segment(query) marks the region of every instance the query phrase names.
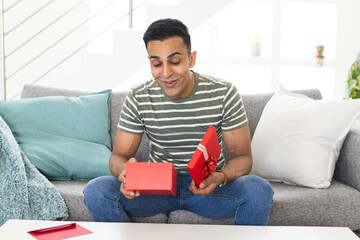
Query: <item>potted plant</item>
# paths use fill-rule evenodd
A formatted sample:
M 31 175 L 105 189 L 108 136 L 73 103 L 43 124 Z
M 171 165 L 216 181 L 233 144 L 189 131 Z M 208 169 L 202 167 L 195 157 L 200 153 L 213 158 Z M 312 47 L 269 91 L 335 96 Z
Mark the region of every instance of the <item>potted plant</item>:
M 346 87 L 346 98 L 349 99 L 356 99 L 360 98 L 360 51 L 357 56 L 357 57 L 356 61 L 352 64 L 348 74 L 347 82 Z
M 261 34 L 257 34 L 254 38 L 252 43 L 250 45 L 250 56 L 258 56 L 256 57 L 260 56 L 261 52 L 261 41 L 263 38 L 259 35 Z
M 322 67 L 323 65 L 324 60 L 325 56 L 323 55 L 324 49 L 325 47 L 322 45 L 317 45 L 315 47 L 316 49 L 316 53 L 314 57 L 316 59 L 316 63 L 318 67 Z

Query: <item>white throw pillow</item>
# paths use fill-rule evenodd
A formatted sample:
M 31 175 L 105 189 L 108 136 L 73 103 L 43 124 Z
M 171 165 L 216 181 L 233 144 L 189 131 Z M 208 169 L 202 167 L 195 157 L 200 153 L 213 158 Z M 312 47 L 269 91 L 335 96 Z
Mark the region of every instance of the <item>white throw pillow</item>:
M 265 107 L 254 134 L 252 141 L 253 163 L 252 174 L 261 176 L 271 181 L 278 181 L 286 183 L 315 188 L 326 188 L 330 186 L 335 166 L 337 160 L 344 140 L 347 134 L 355 120 L 360 113 L 360 100 L 314 100 L 304 95 L 293 93 L 284 89 L 280 88 L 269 101 Z

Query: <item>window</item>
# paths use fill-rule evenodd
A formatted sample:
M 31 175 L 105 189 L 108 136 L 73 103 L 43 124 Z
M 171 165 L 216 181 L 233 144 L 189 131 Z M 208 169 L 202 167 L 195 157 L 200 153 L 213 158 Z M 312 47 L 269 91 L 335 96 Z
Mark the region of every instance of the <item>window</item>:
M 325 49 L 326 59 L 334 60 L 335 56 L 337 25 L 337 4 L 321 3 L 291 3 L 283 3 L 281 26 L 282 30 L 281 37 L 281 57 L 289 59 L 312 59 L 315 52 L 315 45 L 324 45 Z
M 335 77 L 334 64 L 336 46 L 338 5 L 334 3 L 313 3 L 297 1 L 289 1 L 234 1 L 216 14 L 204 24 L 193 32 L 194 45 L 199 48 L 198 62 L 207 63 L 210 74 L 215 76 L 233 81 L 243 93 L 267 92 L 275 90 L 280 82 L 288 89 L 319 88 L 322 92 L 324 98 L 333 98 Z M 249 44 L 258 33 L 262 39 L 261 57 L 249 57 Z M 314 58 L 316 45 L 325 45 L 325 67 L 317 68 Z

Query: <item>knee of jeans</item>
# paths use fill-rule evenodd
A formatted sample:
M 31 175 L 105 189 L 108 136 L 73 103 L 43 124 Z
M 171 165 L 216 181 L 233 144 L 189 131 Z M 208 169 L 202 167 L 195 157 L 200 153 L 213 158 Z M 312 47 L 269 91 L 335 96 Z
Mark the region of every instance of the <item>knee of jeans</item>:
M 270 183 L 266 180 L 260 177 L 253 175 L 247 175 L 242 177 L 243 179 L 241 180 L 242 190 L 240 194 L 245 192 L 253 202 L 257 202 L 259 201 L 263 203 L 265 202 L 271 204 L 272 204 L 273 200 L 273 195 L 274 193 Z
M 97 198 L 101 196 L 105 196 L 110 192 L 116 193 L 120 192 L 120 184 L 116 178 L 111 176 L 102 176 L 89 181 L 83 191 L 85 204 L 88 199 Z

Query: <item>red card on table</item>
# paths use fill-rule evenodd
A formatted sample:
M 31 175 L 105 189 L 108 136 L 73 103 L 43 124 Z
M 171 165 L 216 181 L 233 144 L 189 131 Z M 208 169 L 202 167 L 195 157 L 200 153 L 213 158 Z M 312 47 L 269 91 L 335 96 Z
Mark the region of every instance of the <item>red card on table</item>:
M 221 149 L 218 140 L 216 130 L 214 127 L 210 126 L 204 136 L 195 152 L 189 162 L 187 167 L 194 181 L 197 186 L 206 178 L 209 173 L 206 173 L 205 169 L 209 159 L 214 159 L 217 161 L 221 153 Z
M 67 224 L 63 225 L 40 229 L 27 232 L 35 238 L 39 240 L 57 240 L 75 237 L 92 233 L 92 232 L 85 228 L 75 223 L 70 223 L 72 224 Z
M 176 195 L 177 177 L 177 172 L 172 163 L 157 163 L 135 162 L 127 162 L 126 165 L 126 174 L 125 189 L 129 191 L 138 191 L 144 195 Z

